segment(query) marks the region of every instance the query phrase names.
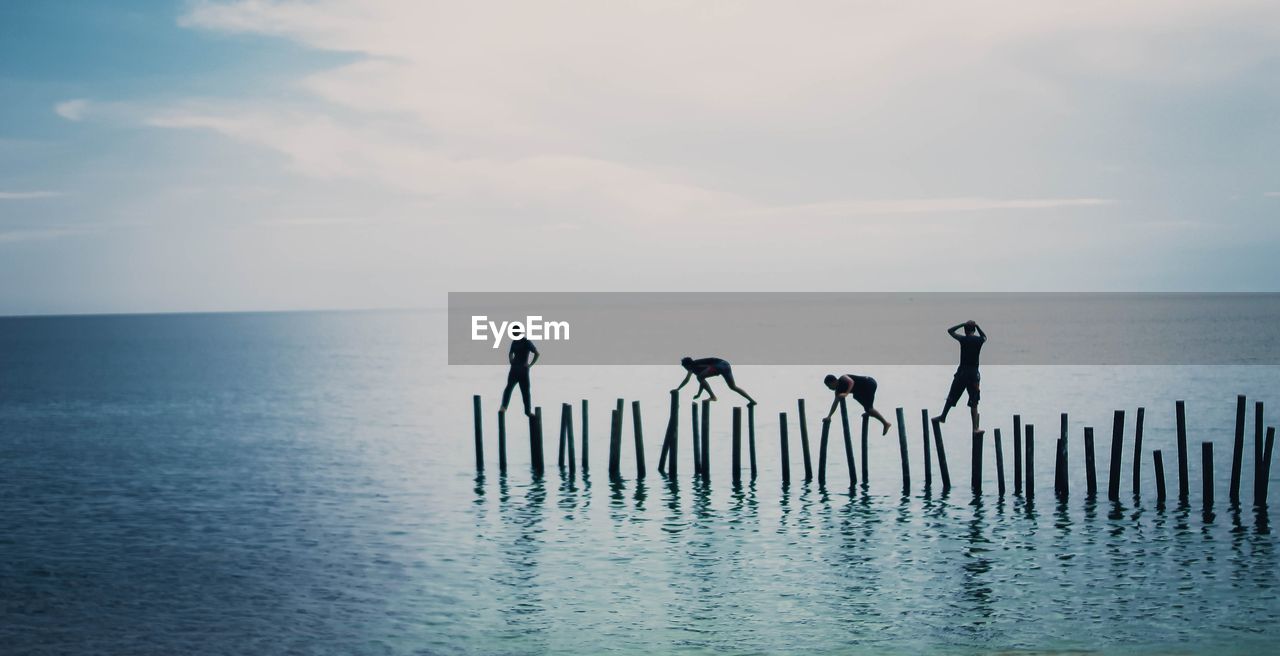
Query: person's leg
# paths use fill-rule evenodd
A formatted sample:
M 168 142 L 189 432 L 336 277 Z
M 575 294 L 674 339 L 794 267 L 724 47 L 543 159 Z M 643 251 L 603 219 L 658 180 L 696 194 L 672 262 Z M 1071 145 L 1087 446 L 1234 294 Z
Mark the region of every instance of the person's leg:
M 749 405 L 755 405 L 756 401 L 744 390 L 737 386 L 731 369 L 728 365 L 724 365 L 721 369 L 721 374 L 729 388 L 748 400 Z
M 507 382 L 503 392 L 502 401 L 500 408 L 500 412 L 505 412 L 509 403 L 511 394 L 517 382 L 516 372 L 512 369 L 509 373 Z
M 865 410 L 867 415 L 876 419 L 881 423 L 883 428 L 882 435 L 887 434 L 892 424 L 886 420 L 886 419 L 879 411 L 872 407 Z
M 692 398 L 696 399 L 699 398 L 704 391 L 708 394 L 710 400 L 716 402 L 717 398 L 704 377 L 698 377 L 699 385 L 699 392 Z
M 530 384 L 529 370 L 526 368 L 521 371 L 518 378 L 518 382 L 520 387 L 522 400 L 524 405 L 526 415 L 532 417 L 534 413 L 531 403 Z
M 941 415 L 937 419 L 941 422 L 945 422 L 950 409 L 958 403 L 959 399 L 965 388 L 963 381 L 957 376 L 953 378 Z
M 978 405 L 980 398 L 980 389 L 978 381 L 976 379 L 968 385 L 968 403 L 970 410 L 973 433 L 978 434 L 984 432 L 980 429 L 979 418 Z

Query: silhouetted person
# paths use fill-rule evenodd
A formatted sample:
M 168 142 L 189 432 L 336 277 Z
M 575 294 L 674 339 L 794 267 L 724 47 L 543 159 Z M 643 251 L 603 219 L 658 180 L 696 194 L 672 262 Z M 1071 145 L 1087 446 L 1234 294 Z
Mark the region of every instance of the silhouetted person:
M 514 387 L 519 384 L 526 416 L 533 417 L 530 395 L 530 381 L 529 370 L 538 361 L 540 354 L 534 344 L 524 337 L 512 341 L 508 356 L 510 367 L 507 383 L 504 390 L 500 412 L 505 413 Z
M 937 419 L 941 422 L 945 422 L 948 413 L 958 402 L 962 392 L 967 392 L 973 430 L 976 435 L 984 432 L 979 429 L 979 414 L 977 408 L 980 397 L 979 353 L 986 340 L 986 334 L 973 320 L 948 328 L 948 334 L 959 342 L 961 350 L 960 362 L 953 379 L 942 414 Z M 964 336 L 960 335 L 955 331 L 964 328 Z
M 730 363 L 723 359 L 713 357 L 703 358 L 695 360 L 689 357 L 683 357 L 680 364 L 687 372 L 686 376 L 682 382 L 674 391 L 678 391 L 686 385 L 692 376 L 696 376 L 699 383 L 699 391 L 693 398 L 698 399 L 704 390 L 709 394 L 711 401 L 717 401 L 716 396 L 705 380 L 711 377 L 722 376 L 729 388 L 747 399 L 750 405 L 757 404 L 747 393 L 736 385 L 731 368 Z
M 891 425 L 874 407 L 874 400 L 877 388 L 877 383 L 873 378 L 851 374 L 847 374 L 840 377 L 833 375 L 827 375 L 824 380 L 827 387 L 835 392 L 835 398 L 827 416 L 828 420 L 835 412 L 839 405 L 841 399 L 851 396 L 863 406 L 865 415 L 875 418 L 882 423 L 883 428 L 882 435 L 887 433 Z

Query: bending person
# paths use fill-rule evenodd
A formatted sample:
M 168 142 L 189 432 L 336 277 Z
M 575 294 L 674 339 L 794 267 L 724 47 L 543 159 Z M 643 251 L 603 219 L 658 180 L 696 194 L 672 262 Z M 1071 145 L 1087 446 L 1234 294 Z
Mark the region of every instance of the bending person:
M 529 370 L 538 361 L 540 354 L 535 345 L 524 336 L 512 341 L 508 356 L 510 367 L 506 386 L 504 390 L 500 412 L 504 414 L 508 406 L 513 388 L 518 384 L 520 388 L 526 416 L 533 417 L 530 395 L 530 381 Z
M 712 402 L 718 399 L 705 380 L 709 377 L 722 376 L 729 388 L 747 399 L 750 405 L 756 405 L 756 401 L 735 383 L 730 363 L 723 359 L 714 357 L 701 358 L 696 360 L 689 357 L 683 357 L 680 364 L 688 372 L 679 386 L 672 391 L 679 391 L 688 383 L 691 377 L 696 376 L 699 383 L 699 391 L 693 398 L 698 399 L 704 390 L 708 393 Z
M 984 331 L 973 320 L 948 328 L 948 334 L 960 343 L 960 363 L 954 375 L 942 414 L 937 419 L 944 423 L 950 410 L 957 404 L 962 393 L 967 392 L 973 430 L 973 434 L 982 434 L 979 424 L 978 404 L 980 399 L 979 353 L 987 338 Z M 964 335 L 956 334 L 960 328 L 964 329 Z
M 874 407 L 874 400 L 877 388 L 877 382 L 871 377 L 847 374 L 838 378 L 834 375 L 827 375 L 824 380 L 827 387 L 836 393 L 830 410 L 826 418 L 830 419 L 835 412 L 843 398 L 851 396 L 863 406 L 865 415 L 875 418 L 882 423 L 883 428 L 882 435 L 886 434 L 892 425 Z

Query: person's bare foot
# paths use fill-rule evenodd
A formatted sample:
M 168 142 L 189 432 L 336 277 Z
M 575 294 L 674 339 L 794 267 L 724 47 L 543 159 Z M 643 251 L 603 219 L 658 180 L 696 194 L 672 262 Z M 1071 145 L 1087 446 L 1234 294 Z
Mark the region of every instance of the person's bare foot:
M 946 418 L 940 415 L 932 418 L 932 421 L 940 423 L 945 423 Z
M 979 437 L 980 437 L 985 434 L 985 430 L 981 429 L 978 429 L 973 431 L 973 435 Z
M 708 401 L 713 402 L 718 401 L 718 398 L 713 395 L 708 398 Z
M 883 427 L 882 436 L 887 434 L 888 433 L 890 429 L 892 424 L 887 422 L 886 421 L 883 425 Z

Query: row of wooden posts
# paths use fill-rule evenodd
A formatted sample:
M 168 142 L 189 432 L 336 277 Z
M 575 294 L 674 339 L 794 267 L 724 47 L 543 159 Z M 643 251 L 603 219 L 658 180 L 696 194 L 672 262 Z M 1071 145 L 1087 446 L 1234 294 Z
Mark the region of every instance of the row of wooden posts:
M 1034 498 L 1034 424 L 1023 424 L 1019 414 L 1013 416 L 1013 494 Z M 1263 402 L 1256 402 L 1253 448 L 1254 472 L 1253 505 L 1266 506 L 1275 427 L 1264 427 Z M 922 409 L 924 488 L 932 488 L 934 452 L 944 493 L 951 485 L 941 425 Z M 690 404 L 694 477 L 704 482 L 710 482 L 710 400 Z M 672 478 L 678 475 L 679 394 L 672 390 L 669 416 L 657 470 Z M 1126 411 L 1116 410 L 1113 419 L 1107 499 L 1119 502 Z M 1239 395 L 1237 405 L 1229 494 L 1232 505 L 1240 503 L 1240 484 L 1246 428 L 1246 397 Z M 572 405 L 564 402 L 561 407 L 558 466 L 566 476 L 576 476 L 579 458 L 576 454 Z M 1062 412 L 1055 452 L 1054 493 L 1060 500 L 1069 498 L 1068 415 Z M 1180 400 L 1175 403 L 1179 502 L 1188 503 L 1189 485 L 1185 403 Z M 609 475 L 621 478 L 620 460 L 624 427 L 624 400 L 620 398 L 611 413 L 609 448 Z M 1132 461 L 1132 494 L 1136 500 L 1141 495 L 1141 459 L 1145 408 L 1137 408 Z M 535 475 L 544 473 L 541 406 L 529 419 L 531 462 Z M 732 483 L 742 482 L 742 407 L 732 408 Z M 839 408 L 850 490 L 859 482 L 847 408 L 842 398 Z M 903 493 L 910 493 L 911 479 L 907 433 L 903 408 L 896 409 Z M 1084 451 L 1087 497 L 1097 497 L 1097 484 L 1093 427 L 1084 427 Z M 1213 443 L 1206 441 L 1201 444 L 1203 501 L 1206 508 L 1214 504 Z M 646 468 L 640 402 L 632 401 L 632 418 L 637 478 L 646 478 Z M 804 399 L 797 402 L 805 482 L 814 479 Z M 982 495 L 983 435 L 972 435 L 971 488 L 974 495 Z M 791 483 L 790 447 L 786 412 L 780 412 L 779 423 L 782 486 Z M 749 472 L 753 481 L 758 476 L 754 405 L 746 408 Z M 473 396 L 476 468 L 484 470 L 481 396 Z M 831 419 L 823 418 L 818 454 L 817 481 L 824 488 Z M 581 400 L 580 468 L 586 473 L 589 461 L 588 400 Z M 1001 429 L 993 431 L 998 494 L 1006 494 L 1005 464 Z M 1158 504 L 1166 501 L 1164 462 L 1162 449 L 1152 451 Z M 864 487 L 868 480 L 868 415 L 861 416 L 861 479 Z M 507 471 L 505 413 L 498 413 L 498 462 L 500 471 Z

